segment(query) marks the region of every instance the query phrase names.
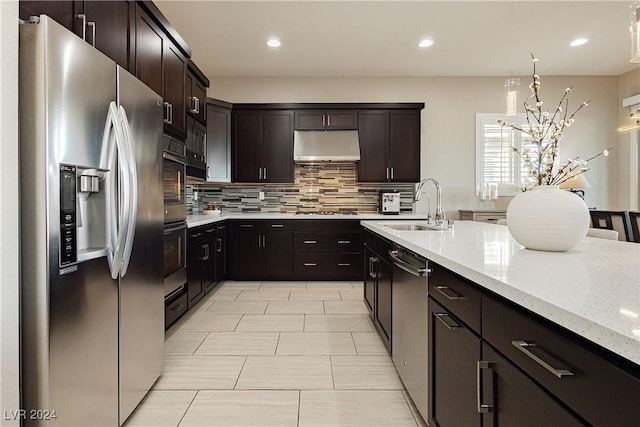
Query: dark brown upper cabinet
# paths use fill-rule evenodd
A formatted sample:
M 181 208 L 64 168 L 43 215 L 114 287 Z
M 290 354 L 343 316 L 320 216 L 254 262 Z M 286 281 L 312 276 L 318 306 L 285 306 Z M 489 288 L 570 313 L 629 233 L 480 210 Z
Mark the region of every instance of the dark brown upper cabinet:
M 356 110 L 295 110 L 295 130 L 353 130 L 358 129 L 358 116 Z
M 358 116 L 358 126 L 361 156 L 358 166 L 358 181 L 363 182 L 418 182 L 420 178 L 420 110 L 360 110 Z
M 114 1 L 20 1 L 19 10 L 20 19 L 28 20 L 30 16 L 43 14 L 47 15 L 92 45 L 127 70 L 134 71 L 135 19 L 135 1 L 116 0 Z
M 187 69 L 185 89 L 185 99 L 186 113 L 205 125 L 206 123 L 206 104 L 207 100 L 206 95 L 206 89 L 209 85 L 209 81 L 199 68 L 190 60 L 187 61 Z
M 232 173 L 234 182 L 241 182 L 290 183 L 294 181 L 293 146 L 293 110 L 238 110 L 232 112 L 232 135 L 233 145 L 232 150 L 233 164 Z
M 184 139 L 186 136 L 185 85 L 186 65 L 186 59 L 176 46 L 167 39 L 164 39 L 165 45 L 163 59 L 163 69 L 164 73 L 163 86 L 163 95 L 166 112 L 165 115 L 165 132 L 170 133 L 179 138 Z

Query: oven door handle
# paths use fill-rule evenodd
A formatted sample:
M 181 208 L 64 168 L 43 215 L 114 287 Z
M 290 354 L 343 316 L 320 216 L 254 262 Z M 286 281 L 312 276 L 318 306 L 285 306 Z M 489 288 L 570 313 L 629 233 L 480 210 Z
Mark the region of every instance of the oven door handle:
M 177 226 L 171 227 L 166 227 L 164 230 L 164 234 L 165 236 L 173 233 L 187 229 L 187 224 L 182 224 Z
M 163 154 L 163 158 L 186 166 L 186 159 L 168 152 L 164 151 Z

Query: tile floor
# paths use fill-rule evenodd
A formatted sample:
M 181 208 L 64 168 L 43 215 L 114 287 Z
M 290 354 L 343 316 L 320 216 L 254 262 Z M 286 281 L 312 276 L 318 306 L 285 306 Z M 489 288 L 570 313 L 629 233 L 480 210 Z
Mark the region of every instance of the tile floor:
M 152 426 L 157 427 L 217 426 L 230 427 L 341 427 L 345 426 L 418 427 L 425 426 L 405 391 L 383 344 L 370 321 L 362 299 L 362 284 L 358 282 L 240 282 L 226 281 L 219 285 L 166 333 L 164 372 L 124 427 Z

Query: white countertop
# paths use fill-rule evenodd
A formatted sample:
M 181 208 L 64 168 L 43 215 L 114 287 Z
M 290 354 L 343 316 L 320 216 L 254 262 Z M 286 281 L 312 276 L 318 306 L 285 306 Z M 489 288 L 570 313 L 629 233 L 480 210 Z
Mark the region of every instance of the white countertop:
M 351 215 L 296 215 L 292 213 L 222 213 L 219 215 L 197 214 L 187 216 L 187 224 L 189 228 L 205 225 L 229 219 L 251 219 L 272 220 L 293 219 L 297 220 L 340 219 L 346 219 L 362 221 L 363 220 L 424 220 L 427 214 L 412 214 L 386 215 L 374 213 L 367 213 Z
M 362 221 L 364 227 L 466 278 L 635 363 L 640 365 L 640 244 L 585 237 L 578 245 L 568 252 L 544 252 L 525 249 L 512 238 L 506 226 L 467 221 L 456 221 L 453 229 L 432 231 L 396 231 L 382 225 L 381 221 Z

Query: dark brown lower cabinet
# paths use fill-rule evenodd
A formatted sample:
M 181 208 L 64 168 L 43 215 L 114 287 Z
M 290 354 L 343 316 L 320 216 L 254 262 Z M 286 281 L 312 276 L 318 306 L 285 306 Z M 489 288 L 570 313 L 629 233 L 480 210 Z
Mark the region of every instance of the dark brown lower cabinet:
M 568 427 L 589 425 L 578 418 L 509 362 L 498 354 L 492 347 L 484 342 L 482 346 L 483 358 L 483 363 L 478 369 L 477 377 L 482 391 L 478 397 L 478 404 L 484 406 L 482 416 L 482 427 L 514 426 L 523 427 L 557 426 Z M 445 424 L 455 426 L 462 426 L 462 424 Z
M 189 309 L 194 305 L 207 293 L 225 278 L 227 253 L 226 244 L 226 224 L 217 223 L 189 229 L 188 233 L 187 256 L 187 285 L 188 305 Z
M 429 401 L 429 418 L 439 426 L 464 427 L 481 427 L 481 415 L 477 408 L 477 392 L 475 379 L 477 363 L 481 360 L 481 339 L 447 310 L 429 296 L 428 301 L 428 345 L 429 357 L 428 376 L 430 380 Z
M 386 338 L 386 342 L 390 346 L 392 328 L 392 265 L 387 261 L 387 257 L 380 256 L 377 264 L 376 277 L 377 275 L 375 306 L 376 306 L 375 315 L 375 323 Z
M 371 317 L 383 340 L 389 352 L 391 352 L 392 328 L 392 265 L 389 259 L 388 250 L 392 247 L 389 242 L 365 230 L 364 239 L 364 293 L 363 297 L 369 309 Z
M 375 311 L 375 295 L 376 277 L 376 273 L 372 263 L 374 262 L 375 254 L 370 248 L 365 245 L 364 252 L 364 292 L 363 299 L 372 317 Z

